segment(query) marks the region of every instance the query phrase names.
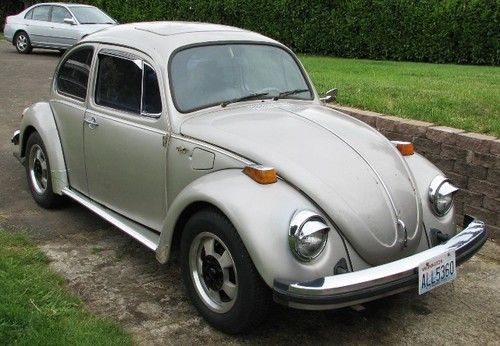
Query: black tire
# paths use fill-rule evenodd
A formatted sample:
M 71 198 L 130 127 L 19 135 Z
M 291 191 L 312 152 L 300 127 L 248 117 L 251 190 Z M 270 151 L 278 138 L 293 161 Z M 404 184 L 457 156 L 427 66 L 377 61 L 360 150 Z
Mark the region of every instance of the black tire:
M 60 205 L 63 200 L 63 197 L 58 195 L 53 192 L 49 159 L 47 155 L 47 151 L 41 138 L 37 132 L 33 132 L 28 138 L 26 148 L 26 160 L 25 165 L 27 178 L 31 193 L 35 201 L 44 208 L 50 209 Z M 41 157 L 36 158 L 37 154 Z
M 271 293 L 267 285 L 263 282 L 235 228 L 227 218 L 216 210 L 205 209 L 198 212 L 189 219 L 184 228 L 181 240 L 181 263 L 183 279 L 188 295 L 199 312 L 209 324 L 221 331 L 230 334 L 235 334 L 248 332 L 260 324 L 264 319 L 272 302 Z M 203 262 L 203 277 L 199 277 L 198 287 L 193 278 L 198 275 L 191 270 L 190 261 L 192 249 L 197 248 L 195 240 L 208 233 L 214 235 L 222 242 L 224 247 L 222 253 L 226 250 L 230 253 L 235 267 L 233 274 L 238 287 L 234 299 L 230 300 L 232 305 L 228 311 L 213 311 L 202 297 L 199 285 L 202 281 L 205 287 L 209 286 L 208 281 L 204 279 L 206 274 L 205 267 L 205 261 L 209 258 L 205 255 Z M 201 244 L 203 248 L 201 255 L 203 258 L 204 248 Z M 223 297 L 223 293 L 219 293 L 219 297 Z M 214 248 L 219 245 L 217 240 Z M 223 275 L 229 275 L 225 271 Z
M 32 52 L 32 47 L 31 42 L 29 36 L 26 32 L 22 31 L 21 31 L 17 33 L 16 34 L 14 38 L 14 44 L 18 53 L 23 54 L 28 54 Z

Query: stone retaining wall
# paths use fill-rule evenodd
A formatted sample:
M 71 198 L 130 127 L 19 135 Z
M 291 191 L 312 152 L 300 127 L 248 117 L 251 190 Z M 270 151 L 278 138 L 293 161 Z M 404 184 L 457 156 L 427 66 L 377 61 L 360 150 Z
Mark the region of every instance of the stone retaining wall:
M 496 240 L 500 237 L 500 139 L 487 135 L 467 132 L 457 129 L 420 121 L 405 119 L 357 109 L 334 105 L 333 108 L 353 116 L 375 128 L 391 140 L 411 141 L 415 146 L 416 151 L 424 156 L 441 169 L 460 190 L 457 194 L 455 199 L 456 223 L 462 226 L 464 214 L 472 215 L 482 220 L 487 224 L 490 238 Z

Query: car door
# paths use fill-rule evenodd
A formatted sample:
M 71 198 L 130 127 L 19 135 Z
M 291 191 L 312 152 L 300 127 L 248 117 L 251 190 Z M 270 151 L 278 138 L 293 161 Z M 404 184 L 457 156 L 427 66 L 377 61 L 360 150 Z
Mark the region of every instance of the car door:
M 51 24 L 50 19 L 51 9 L 51 5 L 40 5 L 33 8 L 31 19 L 26 19 L 26 29 L 31 41 L 32 45 L 37 46 L 50 46 Z
M 99 51 L 96 62 L 94 90 L 85 116 L 84 135 L 85 161 L 89 196 L 94 200 L 131 219 L 155 230 L 160 230 L 166 213 L 166 116 L 162 109 L 159 76 L 141 54 L 132 50 L 103 48 Z
M 83 124 L 87 101 L 88 87 L 91 68 L 94 55 L 94 46 L 90 44 L 86 44 L 70 52 L 59 65 L 56 71 L 53 89 L 53 96 L 50 101 L 56 122 L 64 154 L 68 177 L 71 188 L 76 190 L 84 194 L 88 193 L 84 158 L 83 135 Z
M 51 33 L 48 39 L 49 43 L 53 46 L 59 48 L 66 48 L 70 47 L 76 43 L 79 37 L 78 32 L 77 25 L 74 25 L 64 22 L 64 19 L 73 19 L 73 17 L 69 11 L 65 7 L 56 5 L 52 5 L 51 20 Z

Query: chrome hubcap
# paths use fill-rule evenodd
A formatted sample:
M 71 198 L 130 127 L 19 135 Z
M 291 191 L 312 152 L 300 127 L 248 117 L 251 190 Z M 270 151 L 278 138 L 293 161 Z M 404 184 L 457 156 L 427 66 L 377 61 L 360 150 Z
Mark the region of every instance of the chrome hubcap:
M 27 37 L 24 35 L 22 34 L 18 36 L 16 44 L 17 44 L 17 48 L 22 51 L 23 51 L 27 48 L 28 44 Z
M 237 296 L 238 287 L 236 267 L 233 259 L 228 249 L 219 237 L 209 232 L 202 232 L 196 236 L 191 245 L 189 255 L 189 267 L 196 291 L 206 306 L 215 312 L 222 313 L 229 311 L 234 304 Z
M 29 173 L 30 179 L 35 190 L 38 194 L 42 194 L 46 191 L 47 187 L 48 177 L 47 162 L 43 150 L 37 143 L 31 147 L 28 164 L 29 164 Z

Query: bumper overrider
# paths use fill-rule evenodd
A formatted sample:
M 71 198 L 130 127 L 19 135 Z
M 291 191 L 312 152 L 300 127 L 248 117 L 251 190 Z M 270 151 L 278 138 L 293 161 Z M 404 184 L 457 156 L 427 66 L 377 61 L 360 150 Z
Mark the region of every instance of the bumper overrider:
M 301 309 L 320 310 L 339 308 L 358 304 L 411 289 L 418 290 L 418 268 L 421 263 L 434 257 L 448 250 L 454 249 L 455 251 L 457 265 L 466 261 L 474 255 L 483 245 L 488 237 L 483 221 L 474 220 L 461 232 L 446 242 L 414 255 L 389 263 L 371 268 L 348 273 L 320 278 L 306 282 L 288 283 L 275 280 L 273 289 L 275 301 L 288 306 Z

